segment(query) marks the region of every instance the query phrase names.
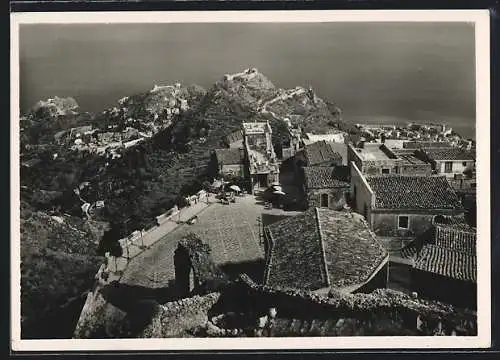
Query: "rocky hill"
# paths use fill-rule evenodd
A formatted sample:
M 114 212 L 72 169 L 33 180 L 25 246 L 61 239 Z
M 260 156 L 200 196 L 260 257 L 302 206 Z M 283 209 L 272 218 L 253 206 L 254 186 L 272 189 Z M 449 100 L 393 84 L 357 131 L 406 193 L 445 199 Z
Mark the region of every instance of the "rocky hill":
M 92 286 L 94 274 L 104 259 L 96 255 L 96 248 L 102 235 L 107 227 L 106 223 L 95 221 L 85 221 L 80 218 L 65 214 L 59 215 L 52 215 L 44 211 L 38 211 L 25 203 L 21 203 L 21 283 L 22 336 L 28 338 L 58 338 L 65 337 L 71 332 L 83 300 L 82 294 Z M 47 321 L 54 323 L 54 327 L 46 328 Z
M 91 284 L 99 259 L 96 255 L 103 222 L 118 230 L 117 236 L 124 236 L 135 230 L 150 227 L 154 222 L 155 216 L 176 204 L 182 204 L 183 196 L 198 191 L 210 178 L 208 167 L 210 151 L 221 146 L 221 139 L 228 134 L 241 128 L 241 122 L 248 121 L 269 120 L 274 131 L 274 141 L 279 142 L 287 135 L 285 118 L 309 131 L 327 131 L 336 120 L 336 116 L 312 90 L 299 88 L 288 90 L 279 89 L 257 69 L 248 69 L 240 73 L 224 76 L 210 88 L 206 90 L 197 85 L 183 86 L 179 84 L 160 86 L 118 100 L 116 106 L 96 114 L 83 112 L 74 99 L 57 97 L 39 102 L 21 118 L 21 201 L 25 204 L 21 213 L 23 267 L 22 276 L 23 297 L 22 301 L 23 317 L 42 320 L 38 315 L 76 296 Z M 88 213 L 82 212 L 82 205 L 95 206 L 99 201 L 103 206 L 99 211 Z M 26 331 L 35 335 L 39 322 Z

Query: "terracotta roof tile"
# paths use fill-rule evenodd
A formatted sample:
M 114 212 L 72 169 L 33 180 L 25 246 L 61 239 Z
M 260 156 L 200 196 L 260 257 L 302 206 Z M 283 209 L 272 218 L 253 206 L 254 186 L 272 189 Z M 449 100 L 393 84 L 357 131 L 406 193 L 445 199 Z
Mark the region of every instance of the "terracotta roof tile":
M 459 251 L 455 251 L 450 249 L 434 245 L 425 245 L 418 255 L 414 265 L 416 269 L 460 280 L 476 282 L 476 273 L 477 263 L 476 256 Z
M 353 212 L 344 212 L 334 211 L 327 209 L 319 208 L 317 209 L 325 256 L 330 282 L 330 286 L 342 287 L 361 283 L 369 279 L 375 270 L 387 256 L 387 253 L 379 243 L 362 216 Z
M 320 236 L 314 209 L 303 214 L 284 219 L 270 225 L 265 229 L 270 233 L 273 242 L 267 280 L 267 285 L 314 290 L 328 286 L 327 277 L 324 266 Z
M 336 188 L 341 187 L 349 187 L 350 185 L 348 182 L 340 180 L 336 174 L 335 169 L 330 167 L 325 167 L 313 166 L 311 167 L 304 167 L 304 175 L 306 187 L 309 189 Z
M 477 235 L 475 229 L 469 227 L 465 224 L 456 224 L 452 225 L 440 225 L 436 226 L 435 239 L 435 245 L 453 250 L 465 252 L 472 255 L 476 255 L 476 239 Z
M 313 290 L 329 286 L 340 287 L 361 284 L 369 279 L 378 266 L 387 258 L 387 253 L 378 242 L 361 215 L 350 212 L 342 212 L 325 209 L 313 208 L 300 215 L 289 218 L 270 225 L 266 229 L 271 235 L 273 243 L 270 261 L 268 265 L 266 284 L 272 286 Z
M 375 194 L 375 207 L 386 209 L 462 209 L 461 203 L 457 195 L 444 176 L 418 176 L 387 175 L 383 176 L 373 176 L 367 177 L 367 181 Z
M 339 153 L 334 151 L 330 145 L 326 141 L 322 140 L 324 141 L 319 141 L 306 146 L 305 149 L 305 153 L 306 159 L 308 166 L 312 166 L 325 163 L 342 165 L 342 157 Z
M 438 142 L 418 141 L 409 141 L 411 142 L 407 142 L 403 143 L 403 148 L 408 149 L 412 149 L 431 148 L 451 148 L 451 144 L 448 142 Z
M 445 148 L 441 149 L 425 149 L 423 150 L 428 157 L 433 160 L 475 160 L 475 156 L 473 152 L 464 150 L 459 148 Z

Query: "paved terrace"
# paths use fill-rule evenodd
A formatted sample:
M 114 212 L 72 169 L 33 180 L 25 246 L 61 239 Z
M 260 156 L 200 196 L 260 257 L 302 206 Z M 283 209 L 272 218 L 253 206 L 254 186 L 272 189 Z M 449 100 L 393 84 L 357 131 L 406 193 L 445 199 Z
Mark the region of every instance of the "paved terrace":
M 192 225 L 185 224 L 177 225 L 172 220 L 172 225 L 165 224 L 158 232 L 161 236 L 150 247 L 137 254 L 130 260 L 121 277 L 120 281 L 128 285 L 136 285 L 151 288 L 164 288 L 172 285 L 175 277 L 174 260 L 174 253 L 179 241 L 185 234 L 192 232 L 200 236 L 203 241 L 210 245 L 215 263 L 224 266 L 228 266 L 263 262 L 264 256 L 264 250 L 260 235 L 260 223 L 262 214 L 280 216 L 297 214 L 277 209 L 266 210 L 254 196 L 247 195 L 243 197 L 237 197 L 236 202 L 229 205 L 223 205 L 212 197 L 209 205 L 197 203 L 193 208 L 193 213 L 197 211 L 198 221 Z M 190 214 L 181 214 L 181 218 L 188 219 Z

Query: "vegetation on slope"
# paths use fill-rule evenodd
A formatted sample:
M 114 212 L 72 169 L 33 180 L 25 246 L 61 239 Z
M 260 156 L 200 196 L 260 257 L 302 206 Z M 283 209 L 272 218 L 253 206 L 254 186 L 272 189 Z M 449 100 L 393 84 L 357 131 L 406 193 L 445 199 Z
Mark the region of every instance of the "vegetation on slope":
M 21 199 L 23 206 L 21 214 L 22 282 L 22 298 L 23 316 L 27 319 L 43 319 L 41 315 L 83 292 L 92 282 L 100 259 L 97 255 L 98 245 L 104 231 L 101 222 L 111 224 L 114 238 L 128 235 L 131 231 L 151 227 L 156 216 L 176 204 L 182 205 L 184 195 L 196 193 L 210 178 L 209 165 L 210 151 L 221 146 L 221 138 L 240 128 L 243 121 L 269 121 L 273 129 L 273 142 L 277 144 L 287 137 L 286 123 L 278 117 L 262 111 L 262 105 L 284 92 L 278 89 L 263 75 L 255 70 L 233 76 L 227 76 L 207 91 L 196 85 L 186 87 L 174 86 L 160 87 L 121 99 L 116 106 L 96 115 L 81 112 L 75 100 L 57 98 L 39 102 L 21 121 L 21 162 L 36 159 L 37 163 L 21 168 Z M 130 126 L 140 131 L 155 128 L 159 129 L 152 137 L 122 152 L 120 158 L 112 158 L 111 154 L 99 155 L 70 149 L 69 144 L 57 144 L 53 137 L 59 131 L 87 124 L 105 131 L 110 127 L 119 132 Z M 333 119 L 320 99 L 312 100 L 305 95 L 298 95 L 293 99 L 273 101 L 273 110 L 280 116 L 300 113 L 300 124 L 307 128 L 310 121 L 321 127 Z M 105 201 L 105 207 L 93 215 L 92 220 L 86 220 L 81 208 L 84 202 L 93 203 L 100 200 Z M 34 336 L 42 336 L 36 324 L 28 331 Z

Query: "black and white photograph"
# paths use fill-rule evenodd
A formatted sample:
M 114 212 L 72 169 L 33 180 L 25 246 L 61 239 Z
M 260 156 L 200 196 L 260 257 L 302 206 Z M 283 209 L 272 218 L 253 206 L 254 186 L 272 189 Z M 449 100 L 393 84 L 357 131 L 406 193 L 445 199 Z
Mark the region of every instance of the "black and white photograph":
M 114 350 L 400 348 L 473 348 L 490 346 L 490 301 L 489 20 L 487 11 L 301 11 L 101 13 L 23 13 L 11 15 L 12 85 L 11 153 L 12 345 L 18 350 Z

